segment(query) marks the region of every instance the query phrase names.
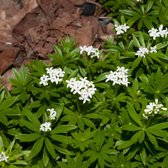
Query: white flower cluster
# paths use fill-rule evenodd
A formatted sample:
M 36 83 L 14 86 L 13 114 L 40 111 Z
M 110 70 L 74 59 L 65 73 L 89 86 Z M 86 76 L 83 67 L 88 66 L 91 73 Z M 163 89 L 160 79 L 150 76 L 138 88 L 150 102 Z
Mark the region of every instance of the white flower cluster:
M 149 47 L 151 48 L 149 49 L 145 47 L 140 47 L 139 50 L 134 54 L 137 55 L 139 57 L 145 57 L 145 54 L 154 53 L 158 52 L 156 50 L 156 46 L 153 47 Z
M 47 74 L 44 74 L 40 79 L 39 85 L 40 84 L 41 84 L 45 86 L 49 85 L 48 84 L 48 80 L 49 81 L 52 83 L 56 82 L 54 83 L 57 84 L 62 81 L 62 79 L 64 76 L 65 72 L 64 71 L 63 72 L 61 68 L 57 68 L 53 69 L 53 67 L 49 67 L 51 68 L 46 68 Z
M 50 112 L 50 115 L 49 116 L 50 120 L 55 120 L 57 113 L 54 109 L 55 108 L 50 108 L 52 109 L 48 109 L 46 110 Z
M 106 75 L 106 82 L 111 81 L 112 81 L 114 86 L 116 84 L 128 86 L 129 82 L 128 81 L 128 69 L 125 69 L 125 67 L 117 67 L 117 70 L 113 72 L 114 71 L 110 71 L 110 74 L 108 75 Z
M 93 47 L 94 46 L 82 46 L 78 47 L 80 48 L 80 54 L 83 54 L 83 52 L 86 52 L 88 56 L 92 57 L 91 58 L 95 57 L 99 58 L 100 54 L 99 50 L 98 49 Z
M 67 84 L 67 88 L 70 88 L 72 93 L 75 94 L 76 94 L 76 93 L 80 95 L 79 100 L 83 100 L 83 103 L 87 102 L 85 101 L 90 101 L 90 100 L 95 93 L 96 89 L 95 86 L 92 81 L 88 81 L 87 78 L 87 77 L 83 78 L 80 78 L 80 80 L 76 80 L 76 78 L 71 78 L 70 80 L 66 80 Z
M 1 152 L 0 155 L 0 162 L 3 162 L 4 160 L 6 163 L 9 157 L 7 156 L 6 156 L 5 152 Z
M 123 32 L 127 32 L 127 29 L 131 28 L 125 24 L 121 25 L 115 24 L 115 29 L 117 33 L 115 34 L 119 35 L 125 33 Z
M 44 122 L 44 123 L 40 125 L 40 131 L 46 132 L 51 131 L 51 122 Z
M 40 131 L 47 132 L 52 130 L 51 127 L 51 122 L 44 122 L 44 123 L 40 125 Z M 50 112 L 49 117 L 50 120 L 55 120 L 56 118 L 57 112 L 53 109 L 55 108 L 50 108 L 52 109 L 48 109 L 46 110 Z
M 159 113 L 160 109 L 163 110 L 167 110 L 167 108 L 163 107 L 163 104 L 159 104 L 158 101 L 158 99 L 155 99 L 155 102 L 151 102 L 147 105 L 145 110 L 144 111 L 143 116 L 146 120 L 147 119 L 151 116 L 153 116 Z
M 166 28 L 167 29 L 163 29 L 163 25 L 161 25 L 160 24 L 159 29 L 153 28 L 148 31 L 150 37 L 154 38 L 152 39 L 154 40 L 158 37 L 167 37 L 168 33 L 168 29 Z

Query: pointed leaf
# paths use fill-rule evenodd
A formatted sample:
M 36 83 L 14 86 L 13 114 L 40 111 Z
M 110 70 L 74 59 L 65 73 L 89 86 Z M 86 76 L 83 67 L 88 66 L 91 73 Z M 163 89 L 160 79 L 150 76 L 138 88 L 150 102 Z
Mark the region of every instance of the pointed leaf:
M 53 140 L 64 143 L 65 144 L 71 144 L 73 141 L 74 140 L 70 137 L 64 135 L 52 134 L 51 137 Z
M 43 160 L 42 158 L 44 166 L 47 167 L 47 166 L 49 162 L 49 158 L 46 148 L 44 146 L 43 155 Z
M 58 147 L 60 146 L 55 146 L 55 149 L 59 152 L 66 155 L 72 155 L 72 153 L 68 150 L 66 148 Z
M 43 136 L 42 138 L 38 139 L 33 146 L 31 152 L 29 156 L 29 159 L 31 159 L 35 157 L 37 154 L 38 156 L 38 154 L 41 150 L 43 146 L 44 138 Z
M 133 106 L 129 103 L 128 102 L 127 107 L 128 111 L 130 116 L 138 125 L 142 127 L 143 124 L 142 123 L 139 116 L 136 112 Z
M 141 127 L 139 127 L 131 123 L 130 124 L 124 125 L 121 127 L 123 130 L 132 131 L 137 131 L 141 129 Z
M 158 144 L 156 139 L 155 136 L 154 136 L 146 130 L 146 133 L 148 138 L 152 144 L 156 147 L 158 147 Z
M 56 158 L 56 154 L 54 148 L 54 146 L 48 138 L 45 138 L 45 145 L 47 149 L 47 150 L 54 159 Z
M 20 134 L 16 135 L 16 138 L 20 140 L 22 142 L 31 142 L 36 140 L 42 136 L 38 133 L 33 133 L 31 134 Z
M 31 112 L 27 109 L 24 109 L 23 114 L 25 114 L 25 115 L 29 120 L 30 121 L 32 122 L 35 127 L 39 128 L 41 123 L 39 121 L 37 117 Z
M 55 126 L 57 127 L 51 131 L 51 134 L 64 133 L 66 133 L 77 128 L 77 126 L 73 125 L 57 125 L 59 126 Z
M 40 132 L 39 128 L 41 127 L 37 127 L 30 122 L 25 120 L 21 120 L 20 123 L 22 125 L 23 125 L 34 132 Z

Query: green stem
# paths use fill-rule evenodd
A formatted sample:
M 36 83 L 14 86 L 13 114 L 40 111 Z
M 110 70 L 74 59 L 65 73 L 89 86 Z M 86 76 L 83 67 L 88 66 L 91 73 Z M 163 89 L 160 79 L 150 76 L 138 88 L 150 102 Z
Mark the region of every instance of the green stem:
M 79 99 L 77 97 L 76 105 L 78 114 L 79 113 L 81 112 L 79 103 Z

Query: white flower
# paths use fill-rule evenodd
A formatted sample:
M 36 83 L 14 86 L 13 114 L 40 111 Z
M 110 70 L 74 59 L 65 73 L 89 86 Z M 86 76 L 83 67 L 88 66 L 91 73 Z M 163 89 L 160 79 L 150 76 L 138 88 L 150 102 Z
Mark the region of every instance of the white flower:
M 168 33 L 167 27 L 166 29 L 163 29 L 163 25 L 162 24 L 158 27 L 160 28 L 158 29 L 153 28 L 148 31 L 150 37 L 153 37 L 153 40 L 157 39 L 155 38 L 158 37 L 163 37 L 161 38 L 166 37 L 167 37 Z
M 41 84 L 45 86 L 48 85 L 49 76 L 44 74 L 41 78 L 40 76 L 40 80 L 39 84 Z
M 115 34 L 119 35 L 124 33 L 124 30 L 123 30 L 121 25 L 117 25 L 116 23 L 115 28 L 115 29 L 117 33 Z
M 55 108 L 50 108 L 52 109 L 48 109 L 46 110 L 50 112 L 49 118 L 52 120 L 55 120 L 57 112 L 53 109 Z
M 90 97 L 87 89 L 83 89 L 80 91 L 80 95 L 79 100 L 83 100 L 83 103 L 87 102 L 85 101 L 90 101 L 89 97 L 90 99 Z
M 121 24 L 123 31 L 124 29 L 124 33 L 125 31 L 126 33 L 127 29 L 131 28 L 125 24 L 124 24 L 122 26 Z
M 0 155 L 0 162 L 3 162 L 4 160 L 6 163 L 9 157 L 7 156 L 6 156 L 5 152 L 1 152 Z
M 57 84 L 62 81 L 62 79 L 64 76 L 65 72 L 64 71 L 63 72 L 61 68 L 57 68 L 53 69 L 53 67 L 49 67 L 51 68 L 46 68 L 47 74 L 48 75 L 44 74 L 40 79 L 40 80 L 39 84 L 43 84 L 44 86 L 48 85 L 48 81 L 50 81 L 52 83 L 56 82 L 54 83 Z
M 71 78 L 70 80 L 66 80 L 67 84 L 67 88 L 72 88 L 75 84 L 77 80 L 75 79 L 77 78 Z
M 64 76 L 65 72 L 61 70 L 63 69 L 59 68 L 53 69 L 53 67 L 50 68 L 46 68 L 47 72 L 48 76 L 49 74 L 49 79 L 53 84 L 55 82 L 57 84 L 62 81 L 62 79 Z
M 93 48 L 95 49 L 91 52 L 91 58 L 95 57 L 99 58 L 100 57 L 100 53 L 98 49 L 97 48 Z
M 72 93 L 75 94 L 77 93 L 80 94 L 80 90 L 81 90 L 84 84 L 82 83 L 80 83 L 82 82 L 75 79 L 77 78 L 71 78 L 70 80 L 66 80 L 67 84 L 67 88 L 70 88 Z
M 52 74 L 53 72 L 53 67 L 49 67 L 51 68 L 46 68 L 47 74 Z
M 86 52 L 88 56 L 92 57 L 91 58 L 95 57 L 99 58 L 100 54 L 99 50 L 98 49 L 93 47 L 94 46 L 82 46 L 78 47 L 80 48 L 80 54 L 83 54 L 83 52 Z
M 154 28 L 150 29 L 148 32 L 150 37 L 153 37 L 153 40 L 155 40 L 157 36 L 158 38 L 160 36 L 158 30 Z
M 122 34 L 127 31 L 127 29 L 130 27 L 125 24 L 121 25 L 115 24 L 115 29 L 117 33 L 115 34 L 119 35 Z
M 85 44 L 85 46 L 81 46 L 79 47 L 80 51 L 80 54 L 83 54 L 83 52 L 87 52 L 89 48 L 89 46 L 88 48 Z M 92 46 L 91 45 L 91 47 L 92 47 Z
M 85 50 L 83 51 L 88 52 L 86 53 L 90 56 L 93 51 L 94 53 L 94 50 L 93 46 L 84 46 Z M 82 48 L 82 47 L 83 46 L 79 47 Z
M 167 37 L 168 34 L 167 27 L 164 31 L 163 29 L 163 25 L 160 25 L 159 28 L 158 32 L 159 36 L 163 37 Z
M 140 47 L 139 50 L 134 54 L 137 55 L 139 57 L 144 57 L 146 56 L 144 55 L 149 53 L 149 50 L 145 47 Z
M 40 125 L 40 131 L 46 132 L 51 131 L 51 123 L 50 122 L 46 122 Z
M 165 108 L 164 109 L 163 104 L 159 104 L 158 101 L 158 99 L 155 99 L 155 102 L 150 102 L 146 107 L 143 114 L 143 117 L 147 119 L 150 117 L 148 116 L 153 116 L 159 113 L 160 109 L 163 110 L 167 110 L 167 108 Z
M 128 69 L 125 69 L 125 67 L 117 67 L 117 70 L 113 72 L 113 70 L 112 72 L 111 70 L 109 75 L 106 75 L 106 82 L 111 81 L 112 81 L 114 86 L 116 84 L 128 86 L 129 82 L 128 80 L 128 76 L 127 72 L 128 74 Z
M 150 47 L 150 48 L 149 52 L 152 53 L 156 53 L 157 52 L 156 47 L 155 45 L 154 47 Z
M 70 88 L 72 93 L 75 94 L 76 94 L 76 93 L 80 95 L 79 100 L 83 100 L 83 103 L 87 102 L 85 101 L 90 101 L 90 100 L 95 93 L 96 89 L 92 81 L 88 81 L 86 77 L 84 78 L 80 78 L 80 80 L 76 80 L 76 78 L 71 78 L 71 79 L 66 81 L 67 83 L 67 88 Z

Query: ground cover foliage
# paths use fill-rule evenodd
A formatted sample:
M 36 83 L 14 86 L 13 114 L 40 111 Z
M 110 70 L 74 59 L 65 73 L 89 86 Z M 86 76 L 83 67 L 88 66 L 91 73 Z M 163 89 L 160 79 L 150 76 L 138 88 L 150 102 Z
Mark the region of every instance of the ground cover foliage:
M 100 0 L 104 7 L 109 12 L 109 16 L 113 17 L 114 29 L 116 32 L 114 39 L 108 39 L 105 44 L 103 49 L 99 50 L 92 47 L 86 46 L 77 47 L 73 39 L 67 38 L 62 40 L 59 44 L 54 46 L 54 53 L 50 54 L 51 63 L 47 64 L 38 60 L 33 62 L 26 67 L 24 66 L 18 71 L 14 69 L 14 78 L 9 79 L 13 86 L 12 90 L 8 91 L 1 87 L 0 102 L 0 166 L 6 168 L 40 168 L 46 167 L 49 168 L 73 168 L 77 167 L 86 168 L 90 167 L 97 168 L 118 168 L 122 167 L 129 168 L 156 168 L 160 167 L 165 168 L 168 166 L 168 118 L 168 95 L 168 52 L 167 47 L 168 43 L 167 39 L 168 31 L 166 27 L 168 19 L 166 15 L 168 0 L 160 0 L 134 1 L 128 0 L 124 1 L 120 0 L 106 1 Z

